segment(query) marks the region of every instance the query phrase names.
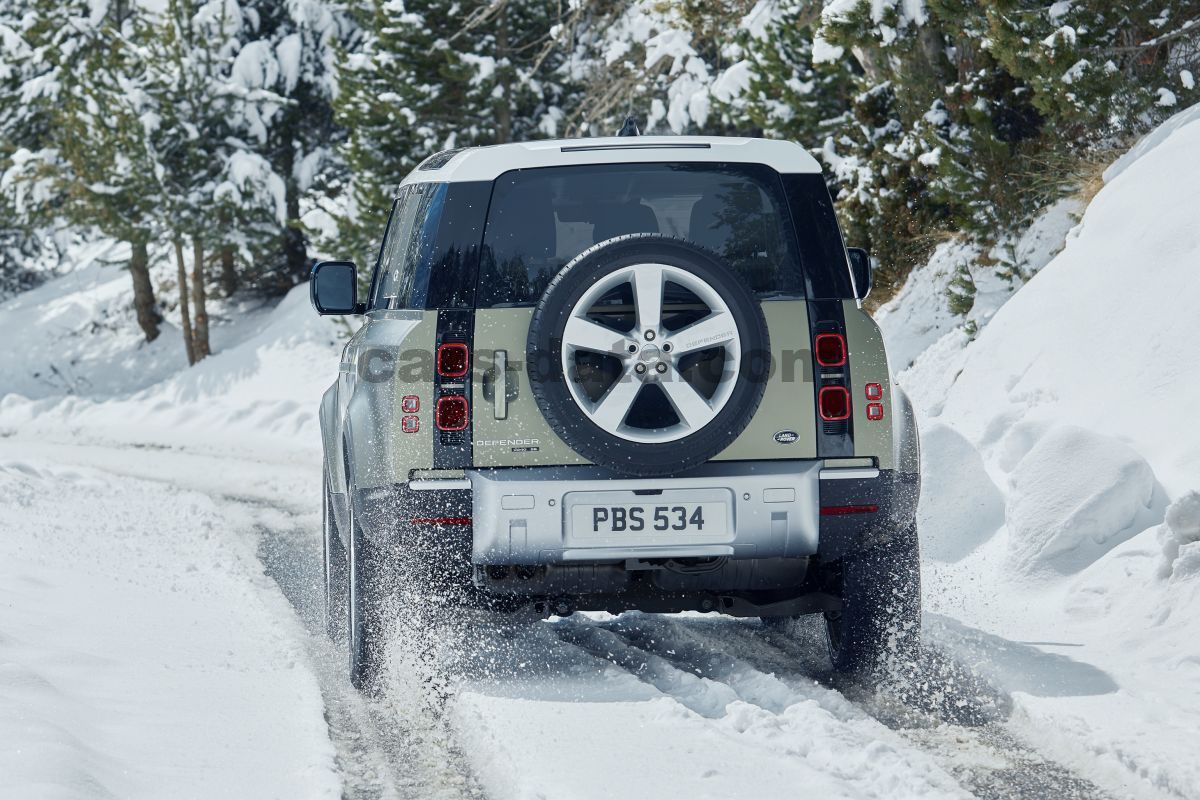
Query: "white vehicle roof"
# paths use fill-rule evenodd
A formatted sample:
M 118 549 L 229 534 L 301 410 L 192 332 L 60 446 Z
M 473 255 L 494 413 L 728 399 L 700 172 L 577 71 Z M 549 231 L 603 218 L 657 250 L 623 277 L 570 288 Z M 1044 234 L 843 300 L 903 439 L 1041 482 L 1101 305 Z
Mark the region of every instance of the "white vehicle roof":
M 431 181 L 440 182 L 491 181 L 510 170 L 569 165 L 671 162 L 743 163 L 764 164 L 781 173 L 820 173 L 820 165 L 807 151 L 794 142 L 744 137 L 651 136 L 545 140 L 470 148 L 438 154 L 428 159 L 411 172 L 400 185 Z

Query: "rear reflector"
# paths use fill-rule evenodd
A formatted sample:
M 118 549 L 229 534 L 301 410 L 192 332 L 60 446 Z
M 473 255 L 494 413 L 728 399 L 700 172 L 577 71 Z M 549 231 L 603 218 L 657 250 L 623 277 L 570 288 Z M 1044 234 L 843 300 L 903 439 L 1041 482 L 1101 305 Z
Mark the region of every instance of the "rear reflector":
M 448 395 L 438 399 L 435 409 L 435 423 L 438 429 L 444 431 L 460 431 L 466 429 L 468 422 L 468 405 L 465 397 L 457 395 Z
M 844 337 L 838 333 L 820 333 L 815 336 L 815 356 L 819 365 L 827 367 L 843 366 L 846 362 L 846 343 Z
M 419 432 L 420 425 L 418 417 L 410 415 L 402 417 L 401 427 L 403 433 L 414 433 Z
M 865 385 L 865 393 L 866 399 L 874 401 L 881 400 L 882 398 L 882 388 L 880 383 L 869 383 Z
M 835 516 L 866 513 L 874 513 L 878 511 L 877 505 L 857 505 L 835 506 L 821 507 L 820 511 L 820 515 L 825 516 Z
M 469 353 L 467 345 L 463 343 L 446 343 L 439 346 L 436 355 L 436 367 L 438 375 L 445 378 L 460 378 L 466 375 L 469 365 Z
M 827 386 L 820 389 L 818 396 L 818 405 L 821 418 L 827 421 L 837 421 L 847 419 L 850 415 L 850 396 L 847 389 L 840 386 Z
M 411 519 L 411 524 L 424 525 L 472 525 L 472 517 L 417 517 Z
M 884 409 L 882 404 L 878 403 L 868 403 L 866 410 L 867 419 L 875 421 L 882 420 L 884 416 Z
M 402 398 L 401 408 L 403 413 L 408 414 L 415 414 L 419 412 L 420 408 L 420 401 L 418 396 L 409 395 Z

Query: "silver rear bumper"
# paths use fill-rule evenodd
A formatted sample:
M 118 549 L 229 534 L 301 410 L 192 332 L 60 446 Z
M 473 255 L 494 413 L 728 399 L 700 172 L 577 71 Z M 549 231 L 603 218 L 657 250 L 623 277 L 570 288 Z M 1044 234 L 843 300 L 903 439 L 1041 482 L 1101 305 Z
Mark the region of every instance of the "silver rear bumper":
M 467 471 L 472 491 L 473 523 L 473 561 L 477 564 L 548 564 L 570 562 L 725 556 L 735 559 L 811 556 L 817 552 L 819 537 L 819 478 L 822 461 L 712 462 L 682 478 L 624 479 L 598 467 L 582 466 Z M 607 536 L 581 535 L 571 530 L 571 506 L 576 503 L 595 503 L 602 497 L 615 503 L 636 502 L 653 503 L 654 495 L 646 491 L 703 490 L 730 503 L 731 525 L 717 536 L 666 532 L 621 533 Z

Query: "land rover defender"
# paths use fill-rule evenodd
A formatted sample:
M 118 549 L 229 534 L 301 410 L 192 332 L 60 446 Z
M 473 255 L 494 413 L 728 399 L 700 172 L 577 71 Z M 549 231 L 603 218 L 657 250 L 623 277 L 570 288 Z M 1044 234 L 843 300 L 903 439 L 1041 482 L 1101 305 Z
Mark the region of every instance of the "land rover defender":
M 565 615 L 580 610 L 702 611 L 773 619 L 822 613 L 835 669 L 861 671 L 918 644 L 920 605 L 916 508 L 919 489 L 918 438 L 910 403 L 892 378 L 879 329 L 861 306 L 872 284 L 869 257 L 845 246 L 818 162 L 795 143 L 748 138 L 638 136 L 536 142 L 445 151 L 426 159 L 400 183 L 369 285 L 351 262 L 319 262 L 312 271 L 311 299 L 321 314 L 362 314 L 363 323 L 344 348 L 339 375 L 319 407 L 324 447 L 325 590 L 329 631 L 348 642 L 351 679 L 360 688 L 375 678 L 390 621 L 408 612 L 394 601 L 398 588 L 436 597 L 447 614 L 459 606 Z

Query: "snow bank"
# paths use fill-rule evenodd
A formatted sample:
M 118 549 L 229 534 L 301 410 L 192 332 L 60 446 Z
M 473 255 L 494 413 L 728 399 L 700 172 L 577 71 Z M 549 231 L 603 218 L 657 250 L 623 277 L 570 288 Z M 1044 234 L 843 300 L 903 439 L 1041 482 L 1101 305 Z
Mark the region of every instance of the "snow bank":
M 135 321 L 129 272 L 116 265 L 128 259 L 129 246 L 103 241 L 85 246 L 74 254 L 74 269 L 70 273 L 0 303 L 0 341 L 4 342 L 5 356 L 0 372 L 0 399 L 11 392 L 31 399 L 72 394 L 105 397 L 153 385 L 186 365 L 179 330 L 167 324 L 157 341 L 147 344 Z
M 1096 560 L 1112 547 L 1160 520 L 1164 504 L 1158 496 L 1154 475 L 1148 464 L 1132 449 L 1118 441 L 1075 426 L 1059 426 L 1040 438 L 1016 465 L 1011 475 L 1005 518 L 1008 528 L 1011 565 L 1014 572 L 1035 573 L 1048 568 L 1064 573 L 1075 572 Z
M 1192 491 L 1177 500 L 1168 508 L 1163 525 L 1159 534 L 1159 540 L 1163 550 L 1163 559 L 1159 572 L 1162 577 L 1183 577 L 1200 575 L 1200 492 Z
M 1195 224 L 1194 209 L 1200 205 L 1200 175 L 1194 155 L 1200 147 L 1200 119 L 1177 127 L 1167 138 L 1122 171 L 1094 198 L 1077 232 L 1059 256 L 1007 302 L 964 353 L 957 378 L 940 415 L 976 444 L 987 447 L 1019 421 L 1037 420 L 1076 425 L 1126 441 L 1146 459 L 1172 495 L 1192 488 L 1200 473 L 1200 437 L 1180 434 L 1193 429 L 1195 403 L 1200 394 L 1200 370 L 1195 370 L 1195 342 L 1200 336 L 1200 317 L 1194 307 L 1200 291 L 1200 228 Z M 941 373 L 948 364 L 928 359 L 915 365 L 904 381 L 920 383 L 929 372 Z
M 939 244 L 928 262 L 912 272 L 896 296 L 877 311 L 875 317 L 886 339 L 893 369 L 906 370 L 917 357 L 944 338 L 951 337 L 954 351 L 962 348 L 963 329 L 979 329 L 987 325 L 994 314 L 1025 283 L 1024 278 L 1037 273 L 1062 249 L 1068 233 L 1077 224 L 1082 208 L 1075 198 L 1064 198 L 1043 210 L 1026 229 L 1001 241 L 983 259 L 980 250 L 957 239 Z M 970 311 L 963 317 L 951 311 L 946 289 L 955 275 L 965 275 L 974 286 L 975 293 Z M 996 273 L 998 264 L 1003 264 L 1014 276 L 1005 279 Z
M 15 380 L 0 382 L 0 428 L 15 428 L 55 440 L 77 436 L 140 443 L 249 451 L 265 447 L 312 452 L 320 446 L 316 413 L 321 396 L 337 374 L 338 353 L 349 330 L 311 311 L 307 284 L 297 287 L 275 306 L 215 306 L 213 334 L 214 355 L 188 369 L 178 332 L 170 327 L 150 346 L 128 331 L 128 320 L 121 329 L 55 336 L 55 320 L 65 313 L 83 328 L 100 299 L 120 308 L 129 303 L 128 277 L 117 269 L 95 266 L 81 278 L 78 271 L 0 306 L 0 332 L 16 345 L 5 363 Z M 30 378 L 60 357 L 73 360 L 75 372 L 89 389 L 86 397 Z M 22 311 L 20 318 L 9 315 L 12 310 Z
M 981 457 L 969 442 L 949 426 L 934 424 L 922 430 L 922 482 L 925 487 L 918 517 L 923 558 L 951 562 L 964 558 L 990 536 L 1004 521 L 1004 497 L 989 477 Z
M 0 442 L 0 598 L 0 793 L 7 797 L 99 798 L 341 797 L 321 695 L 300 644 L 305 634 L 278 589 L 263 574 L 246 531 L 237 531 L 206 496 L 82 468 L 51 466 L 19 456 L 26 445 Z
M 1014 261 L 1037 264 L 1037 250 L 1059 253 L 1016 290 L 980 292 L 967 320 L 952 318 L 937 290 L 969 255 L 944 244 L 879 317 L 890 350 L 913 363 L 897 377 L 916 405 L 923 432 L 925 471 L 921 515 L 927 609 L 961 619 L 930 618 L 928 637 L 1014 696 L 1013 726 L 1045 752 L 1115 789 L 1114 796 L 1196 798 L 1200 767 L 1191 751 L 1200 714 L 1200 664 L 1192 644 L 1200 639 L 1200 440 L 1194 433 L 1200 379 L 1195 348 L 1200 338 L 1200 227 L 1194 222 L 1200 196 L 1200 107 L 1185 110 L 1143 140 L 1106 172 L 1107 182 L 1072 230 L 1070 214 L 1035 226 L 1019 240 Z

